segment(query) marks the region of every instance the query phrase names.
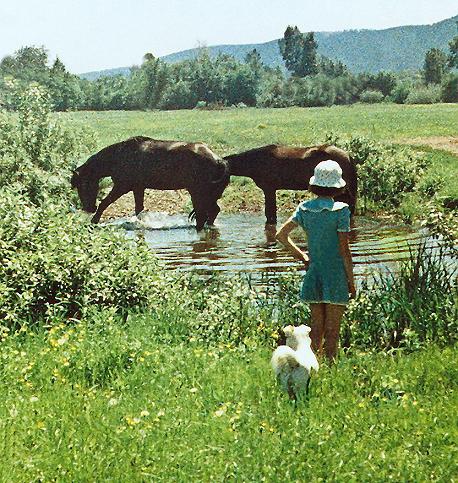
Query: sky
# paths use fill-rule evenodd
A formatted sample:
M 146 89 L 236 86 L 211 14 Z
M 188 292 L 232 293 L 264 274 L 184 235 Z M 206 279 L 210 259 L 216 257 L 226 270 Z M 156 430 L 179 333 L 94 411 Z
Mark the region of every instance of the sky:
M 43 46 L 48 50 L 51 63 L 57 54 L 71 73 L 80 73 L 108 68 L 123 67 L 141 63 L 143 56 L 147 51 L 159 56 L 204 45 L 259 43 L 281 38 L 287 25 L 297 25 L 301 31 L 338 31 L 352 29 L 381 29 L 404 25 L 431 24 L 458 14 L 458 0 L 172 0 L 0 0 L 0 58 L 14 53 L 17 49 L 27 45 Z

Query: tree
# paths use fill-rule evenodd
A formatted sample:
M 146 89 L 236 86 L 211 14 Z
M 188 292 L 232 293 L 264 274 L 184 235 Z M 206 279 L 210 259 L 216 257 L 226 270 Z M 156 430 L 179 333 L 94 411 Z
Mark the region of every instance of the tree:
M 448 66 L 451 68 L 458 68 L 458 35 L 455 37 L 449 43 L 449 48 L 450 52 L 448 58 Z M 457 25 L 458 27 L 458 23 L 457 21 Z
M 444 76 L 447 71 L 447 55 L 441 50 L 436 48 L 432 48 L 426 53 L 425 57 L 423 73 L 424 79 L 426 84 L 440 84 Z
M 284 37 L 278 41 L 280 50 L 287 69 L 295 75 L 299 75 L 298 73 L 303 46 L 303 36 L 297 27 L 288 26 L 284 33 Z
M 246 65 L 250 68 L 257 82 L 260 82 L 263 73 L 265 69 L 261 56 L 257 50 L 258 49 L 253 49 L 251 52 L 247 53 L 244 60 Z
M 302 60 L 302 64 L 304 71 L 304 76 L 313 75 L 318 74 L 317 57 L 317 49 L 318 45 L 315 40 L 313 32 L 309 32 L 305 38 L 303 50 Z
M 144 108 L 153 109 L 158 107 L 161 101 L 168 82 L 169 75 L 167 65 L 159 59 L 155 58 L 150 52 L 144 55 L 144 61 L 138 72 L 141 78 L 142 89 L 141 90 L 141 103 Z
M 56 57 L 56 58 L 51 69 L 51 74 L 54 75 L 62 75 L 67 73 L 65 66 L 59 58 L 60 57 Z
M 188 74 L 191 82 L 191 90 L 197 97 L 199 101 L 204 101 L 208 103 L 220 103 L 224 101 L 224 77 L 227 70 L 225 67 L 231 66 L 235 63 L 233 57 L 225 55 L 219 55 L 213 62 L 206 48 L 202 48 L 197 57 L 186 66 L 190 69 Z
M 317 59 L 317 43 L 314 37 L 314 32 L 309 32 L 305 37 L 297 27 L 288 26 L 284 34 L 284 38 L 279 40 L 279 47 L 287 69 L 295 76 L 300 77 L 304 77 L 317 74 L 318 70 Z
M 395 87 L 397 83 L 396 76 L 390 72 L 384 72 L 382 71 L 375 75 L 370 75 L 367 87 L 372 90 L 376 90 L 382 92 L 384 96 L 390 96 Z
M 329 77 L 333 77 L 334 78 L 349 74 L 348 73 L 348 70 L 345 64 L 340 61 L 334 61 L 324 56 L 321 56 L 318 61 L 317 66 L 319 72 Z
M 441 97 L 444 102 L 449 102 L 454 103 L 458 102 L 458 74 L 449 74 L 445 79 L 441 87 Z

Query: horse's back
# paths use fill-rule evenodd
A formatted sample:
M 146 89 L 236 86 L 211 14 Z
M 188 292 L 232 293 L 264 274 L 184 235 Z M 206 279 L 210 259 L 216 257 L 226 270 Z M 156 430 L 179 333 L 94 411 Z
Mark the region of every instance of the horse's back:
M 159 140 L 143 137 L 135 137 L 118 144 L 113 162 L 112 178 L 115 183 L 157 189 L 190 189 L 207 184 L 221 177 L 221 173 L 225 171 L 223 160 L 209 149 L 204 143 L 194 143 L 170 140 Z

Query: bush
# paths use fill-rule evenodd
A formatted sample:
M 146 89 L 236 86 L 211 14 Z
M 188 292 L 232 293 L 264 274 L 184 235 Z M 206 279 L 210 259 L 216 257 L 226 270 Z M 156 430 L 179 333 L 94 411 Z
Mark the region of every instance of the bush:
M 410 82 L 399 82 L 393 90 L 390 96 L 390 100 L 398 104 L 404 104 L 412 88 L 412 86 Z
M 37 84 L 31 84 L 27 89 L 23 90 L 14 83 L 10 83 L 9 87 L 16 100 L 19 113 L 17 117 L 6 115 L 0 116 L 0 188 L 4 186 L 16 185 L 33 203 L 38 204 L 47 196 L 56 197 L 69 197 L 69 176 L 79 157 L 86 155 L 96 147 L 95 133 L 85 128 L 70 128 L 55 118 L 51 118 L 51 106 L 48 93 L 45 89 Z
M 441 90 L 440 86 L 432 85 L 427 86 L 418 86 L 413 88 L 409 93 L 405 101 L 406 104 L 431 104 L 439 102 L 441 98 Z
M 371 90 L 370 89 L 363 91 L 360 95 L 360 101 L 364 103 L 368 103 L 371 104 L 375 103 L 379 103 L 383 101 L 384 97 L 383 93 L 377 90 Z
M 441 88 L 441 97 L 443 102 L 454 103 L 458 102 L 458 74 L 452 74 L 447 76 L 443 82 Z
M 196 96 L 192 91 L 190 82 L 181 80 L 178 80 L 177 82 L 170 85 L 165 89 L 164 95 L 160 105 L 160 109 L 191 109 L 198 104 Z M 199 101 L 199 103 L 206 105 L 205 101 Z
M 383 145 L 361 137 L 354 137 L 344 140 L 331 133 L 326 136 L 326 142 L 332 143 L 348 151 L 351 157 L 357 164 L 359 183 L 359 196 L 366 202 L 375 203 L 381 207 L 390 209 L 399 206 L 405 193 L 416 191 L 418 184 L 422 178 L 427 162 L 425 155 L 408 147 L 391 145 Z
M 149 249 L 140 243 L 136 247 L 120 233 L 105 229 L 94 229 L 82 215 L 70 214 L 61 206 L 47 201 L 38 207 L 31 205 L 24 195 L 5 188 L 0 191 L 0 255 L 2 262 L 0 269 L 0 317 L 7 326 L 19 326 L 26 321 L 34 322 L 55 317 L 71 317 L 83 313 L 92 306 L 113 307 L 121 311 L 146 304 L 158 294 L 158 269 L 156 260 Z
M 333 80 L 321 74 L 320 74 L 311 78 L 295 79 L 292 82 L 293 92 L 292 101 L 294 105 L 306 107 L 312 107 L 331 106 L 336 101 L 336 92 Z
M 357 299 L 350 306 L 345 318 L 346 322 L 342 330 L 342 338 L 345 346 L 375 347 L 386 349 L 400 347 L 415 349 L 426 343 L 435 342 L 444 345 L 449 344 L 453 345 L 457 340 L 458 327 L 456 269 L 448 263 L 446 253 L 441 250 L 434 252 L 422 245 L 417 251 L 410 251 L 410 259 L 399 266 L 399 272 L 380 276 L 362 288 Z

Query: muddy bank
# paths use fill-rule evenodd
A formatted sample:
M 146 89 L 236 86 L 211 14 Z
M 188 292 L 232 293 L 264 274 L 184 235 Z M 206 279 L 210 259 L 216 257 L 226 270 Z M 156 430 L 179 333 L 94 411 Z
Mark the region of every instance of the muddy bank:
M 450 136 L 433 136 L 429 137 L 420 137 L 404 139 L 399 143 L 417 146 L 427 146 L 436 149 L 447 151 L 458 156 L 458 137 Z

